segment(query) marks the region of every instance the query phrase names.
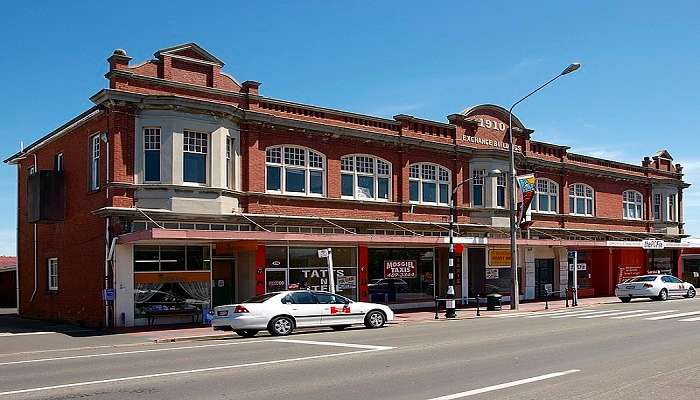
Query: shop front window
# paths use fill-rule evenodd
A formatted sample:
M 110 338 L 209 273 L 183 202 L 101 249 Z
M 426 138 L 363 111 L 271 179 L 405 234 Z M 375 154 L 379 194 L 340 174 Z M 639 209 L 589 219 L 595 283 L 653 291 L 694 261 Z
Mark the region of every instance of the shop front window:
M 190 322 L 203 322 L 203 317 L 210 307 L 211 298 L 210 251 L 209 247 L 199 246 L 134 246 L 134 314 L 141 324 L 160 324 Z
M 381 303 L 400 303 L 423 302 L 432 300 L 435 294 L 434 279 L 434 249 L 380 249 L 368 249 L 369 271 L 369 288 L 370 301 Z
M 579 288 L 593 288 L 592 275 L 592 253 L 589 251 L 577 250 L 577 264 L 576 268 L 577 278 L 577 283 Z M 573 285 L 573 265 L 569 265 L 569 273 L 568 277 L 569 281 L 569 285 Z
M 673 265 L 672 261 L 674 258 L 674 254 L 673 250 L 667 249 L 662 250 L 652 250 L 648 251 L 648 269 L 647 273 L 652 274 L 666 274 L 673 275 Z

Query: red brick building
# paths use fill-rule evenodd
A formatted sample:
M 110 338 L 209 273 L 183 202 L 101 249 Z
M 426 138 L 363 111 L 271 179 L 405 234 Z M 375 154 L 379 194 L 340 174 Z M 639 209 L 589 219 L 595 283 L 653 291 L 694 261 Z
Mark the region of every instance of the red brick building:
M 448 196 L 455 184 L 470 179 L 456 194 L 458 239 L 465 246 L 456 264 L 457 298 L 496 292 L 510 295 L 506 177 L 488 171 L 508 170 L 507 111 L 498 105 L 481 104 L 449 115 L 443 123 L 401 114 L 388 119 L 263 97 L 258 81 L 238 81 L 222 71 L 223 62 L 194 43 L 158 50 L 153 59 L 134 65 L 125 51 L 117 49 L 109 59 L 108 87 L 91 96 L 94 106 L 5 161 L 18 166 L 20 314 L 97 326 L 198 321 L 212 305 L 236 301 L 264 291 L 300 286 L 327 287 L 325 262 L 316 255 L 318 248 L 333 247 L 337 290 L 351 298 L 386 302 L 397 308 L 428 305 L 446 289 Z M 528 228 L 517 232 L 522 299 L 534 299 L 568 284 L 567 251 L 578 250 L 580 295 L 611 295 L 615 284 L 626 276 L 656 270 L 680 274 L 683 228 L 683 173 L 666 150 L 633 165 L 571 153 L 568 147 L 535 140 L 535 131 L 514 117 L 515 147 L 518 173 L 533 173 L 539 181 Z M 400 260 L 410 272 L 389 280 L 385 266 Z M 657 239 L 658 250 L 644 250 L 644 239 Z

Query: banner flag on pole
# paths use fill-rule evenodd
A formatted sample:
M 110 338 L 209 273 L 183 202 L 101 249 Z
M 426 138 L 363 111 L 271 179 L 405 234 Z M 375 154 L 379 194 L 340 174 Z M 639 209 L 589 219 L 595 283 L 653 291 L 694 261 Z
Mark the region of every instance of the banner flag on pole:
M 516 176 L 518 184 L 523 196 L 522 204 L 518 208 L 518 219 L 517 221 L 518 225 L 522 225 L 534 197 L 536 190 L 536 179 L 534 174 L 525 174 L 527 175 Z

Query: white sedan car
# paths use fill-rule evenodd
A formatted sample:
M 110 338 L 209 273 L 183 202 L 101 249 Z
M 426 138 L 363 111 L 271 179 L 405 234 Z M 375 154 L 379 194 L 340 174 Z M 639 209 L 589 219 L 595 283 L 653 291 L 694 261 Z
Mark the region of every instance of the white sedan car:
M 299 290 L 268 293 L 254 297 L 240 304 L 219 306 L 214 308 L 212 320 L 212 326 L 214 330 L 233 330 L 239 335 L 245 337 L 251 337 L 255 335 L 261 330 L 268 330 L 271 335 L 278 336 L 288 335 L 296 328 L 328 326 L 336 330 L 341 330 L 353 324 L 363 324 L 369 328 L 381 328 L 386 322 L 394 319 L 394 313 L 389 307 L 379 304 L 360 302 L 355 302 L 340 295 L 319 291 Z
M 622 283 L 616 285 L 615 294 L 624 303 L 630 302 L 633 297 L 648 297 L 655 300 L 665 301 L 671 296 L 682 296 L 688 298 L 693 298 L 696 294 L 696 290 L 694 286 L 675 277 L 670 275 L 643 275 L 628 280 Z

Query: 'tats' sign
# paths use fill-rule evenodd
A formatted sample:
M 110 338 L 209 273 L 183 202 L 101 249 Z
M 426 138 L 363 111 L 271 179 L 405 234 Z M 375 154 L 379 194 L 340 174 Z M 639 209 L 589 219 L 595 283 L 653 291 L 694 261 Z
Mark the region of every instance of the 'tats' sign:
M 645 249 L 655 250 L 660 249 L 664 249 L 665 247 L 665 242 L 662 240 L 651 239 L 647 239 L 642 241 L 642 248 Z
M 384 260 L 384 278 L 417 278 L 417 269 L 415 260 Z

